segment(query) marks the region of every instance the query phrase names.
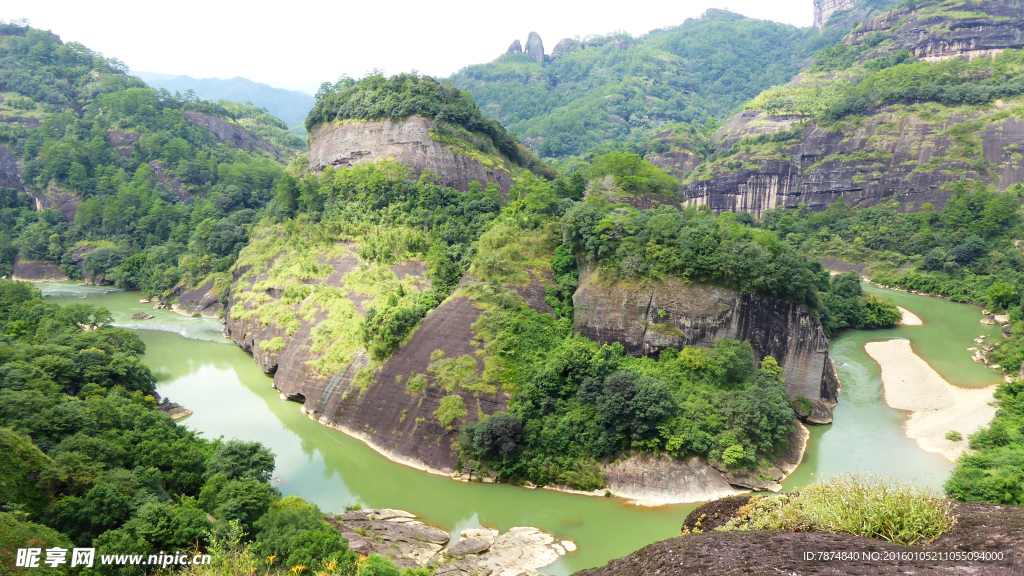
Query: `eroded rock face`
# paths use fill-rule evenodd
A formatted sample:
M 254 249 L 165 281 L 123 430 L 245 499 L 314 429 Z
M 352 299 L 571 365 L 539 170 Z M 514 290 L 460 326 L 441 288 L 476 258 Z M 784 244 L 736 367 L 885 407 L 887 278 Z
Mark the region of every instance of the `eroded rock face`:
M 994 56 L 1008 49 L 1019 49 L 1024 46 L 1024 6 L 1013 0 L 964 1 L 954 9 L 957 15 L 953 17 L 941 10 L 928 10 L 937 2 L 920 2 L 913 8 L 906 7 L 894 10 L 871 20 L 852 32 L 844 41 L 848 45 L 857 46 L 873 35 L 882 33 L 890 37 L 890 45 L 865 53 L 862 60 L 878 57 L 883 49 L 887 53 L 906 49 L 915 57 L 931 61 L 935 61 L 958 57 L 971 59 L 981 56 Z M 823 0 L 844 3 L 851 0 Z
M 602 343 L 620 342 L 629 354 L 653 356 L 665 348 L 681 348 L 685 346 L 710 346 L 716 339 L 727 338 L 750 342 L 759 362 L 766 356 L 773 356 L 782 367 L 787 389 L 792 399 L 801 396 L 833 405 L 838 401 L 838 378 L 829 359 L 828 344 L 819 320 L 806 306 L 772 298 L 743 294 L 731 289 L 698 284 L 688 284 L 682 280 L 672 279 L 643 287 L 627 282 L 605 285 L 598 283 L 597 273 L 587 270 L 581 273 L 579 287 L 573 297 L 575 309 L 575 329 L 577 333 Z
M 214 282 L 210 281 L 202 286 L 189 290 L 182 289 L 178 290 L 177 301 L 171 305 L 171 310 L 181 314 L 191 316 L 197 314 L 206 318 L 221 318 L 223 306 L 219 299 L 219 295 L 214 293 Z
M 75 193 L 61 188 L 51 181 L 51 185 L 47 189 L 39 191 L 34 191 L 31 193 L 35 202 L 36 210 L 39 211 L 52 208 L 60 212 L 66 221 L 72 222 L 77 212 L 77 208 L 80 200 Z
M 187 123 L 194 126 L 201 126 L 208 130 L 218 140 L 249 151 L 260 150 L 271 154 L 279 159 L 291 156 L 293 152 L 277 146 L 266 140 L 250 133 L 241 126 L 219 116 L 196 111 L 189 111 L 185 110 L 183 115 Z
M 412 116 L 402 121 L 384 120 L 355 121 L 320 124 L 312 130 L 309 151 L 309 171 L 318 172 L 329 166 L 349 166 L 385 158 L 394 160 L 410 167 L 414 175 L 418 176 L 428 169 L 439 176 L 440 183 L 466 192 L 471 182 L 476 181 L 484 187 L 491 183 L 497 184 L 504 195 L 512 186 L 511 175 L 505 166 L 486 166 L 471 157 L 454 152 L 442 143 L 431 139 L 430 130 L 434 121 L 418 116 Z
M 444 550 L 450 539 L 449 533 L 420 522 L 414 515 L 401 510 L 385 509 L 354 510 L 330 516 L 326 519 L 349 540 L 349 548 L 362 556 L 376 553 L 386 556 L 400 568 L 431 565 L 435 574 L 449 576 L 539 576 L 537 570 L 553 563 L 566 553 L 566 543 L 575 550 L 575 545 L 567 540 L 559 544 L 551 535 L 532 527 L 514 527 L 502 535 L 496 530 L 470 528 L 462 531 L 459 541 Z
M 543 63 L 544 61 L 544 49 L 542 40 L 538 33 L 531 31 L 528 36 L 524 51 L 527 54 L 536 61 Z
M 67 281 L 68 279 L 58 264 L 46 261 L 29 261 L 18 255 L 15 261 L 12 272 L 12 279 L 16 281 L 45 282 L 56 282 Z
M 550 58 L 553 60 L 568 55 L 577 44 L 571 38 L 563 38 L 556 44 L 551 53 Z
M 512 43 L 507 50 L 506 53 L 511 54 L 517 54 L 522 53 L 522 46 L 518 38 L 512 42 Z
M 25 189 L 20 177 L 19 159 L 17 154 L 6 146 L 0 143 L 0 187 L 16 189 L 21 190 Z
M 643 502 L 672 504 L 704 501 L 742 493 L 743 491 L 731 485 L 723 474 L 696 456 L 683 460 L 664 455 L 657 457 L 651 454 L 639 454 L 602 467 L 607 488 L 613 495 Z
M 949 184 L 962 178 L 974 178 L 994 184 L 1001 190 L 1024 179 L 1024 164 L 1015 156 L 1024 145 L 1024 122 L 1013 116 L 987 123 L 971 137 L 979 140 L 986 167 L 984 174 L 977 171 L 978 156 L 962 157 L 953 152 L 957 144 L 948 132 L 951 127 L 996 114 L 1000 108 L 998 104 L 994 110 L 970 115 L 951 114 L 945 119 L 924 120 L 915 115 L 883 109 L 863 119 L 859 126 L 837 131 L 819 126 L 815 120 L 807 120 L 799 141 L 793 141 L 778 155 L 766 158 L 739 152 L 732 157 L 743 166 L 735 170 L 717 165 L 705 178 L 688 174 L 689 164 L 655 155 L 651 161 L 684 181 L 683 194 L 686 204 L 707 205 L 715 212 L 746 211 L 758 219 L 764 211 L 781 206 L 794 207 L 805 202 L 812 209 L 821 210 L 841 198 L 850 206 L 869 206 L 893 200 L 899 201 L 902 210 L 915 210 L 927 202 L 941 210 L 952 194 Z M 762 134 L 771 134 L 798 124 L 800 117 L 772 117 L 761 111 L 743 111 L 715 136 L 718 149 L 728 149 L 741 139 Z

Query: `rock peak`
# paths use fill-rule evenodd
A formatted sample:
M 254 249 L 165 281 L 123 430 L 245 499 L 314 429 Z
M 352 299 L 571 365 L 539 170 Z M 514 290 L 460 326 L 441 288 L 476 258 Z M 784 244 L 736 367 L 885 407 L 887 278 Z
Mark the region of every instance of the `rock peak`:
M 520 41 L 517 39 L 512 42 L 512 43 L 507 50 L 506 53 L 511 54 L 517 54 L 523 52 L 522 47 Z
M 538 62 L 544 62 L 544 52 L 543 43 L 538 33 L 531 31 L 528 36 L 528 39 L 525 48 L 525 52 L 532 58 Z

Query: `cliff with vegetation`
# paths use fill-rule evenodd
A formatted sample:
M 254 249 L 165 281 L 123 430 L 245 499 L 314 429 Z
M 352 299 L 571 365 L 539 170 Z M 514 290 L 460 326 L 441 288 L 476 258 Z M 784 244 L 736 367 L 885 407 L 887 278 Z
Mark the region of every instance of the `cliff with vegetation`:
M 653 356 L 668 348 L 680 349 L 689 346 L 711 346 L 717 339 L 727 338 L 750 343 L 758 362 L 770 355 L 782 368 L 782 376 L 791 399 L 807 398 L 814 406 L 813 424 L 831 423 L 831 409 L 839 400 L 839 381 L 828 353 L 828 342 L 819 319 L 807 306 L 779 299 L 742 293 L 734 289 L 670 279 L 641 285 L 628 280 L 603 284 L 599 275 L 588 270 L 580 276 L 580 287 L 573 296 L 576 332 L 601 343 L 621 342 L 629 354 Z
M 840 44 L 816 54 L 814 63 L 790 83 L 765 90 L 715 133 L 674 130 L 663 133 L 651 143 L 652 161 L 681 179 L 687 203 L 710 206 L 713 211 L 747 211 L 757 218 L 768 209 L 806 204 L 819 211 L 842 197 L 848 205 L 869 206 L 896 199 L 903 210 L 916 210 L 926 203 L 941 208 L 952 195 L 954 183 L 962 179 L 980 181 L 1002 190 L 1024 177 L 1018 158 L 1022 140 L 1020 96 L 1022 12 L 1018 3 L 997 1 L 971 3 L 923 2 L 884 13 L 861 25 Z

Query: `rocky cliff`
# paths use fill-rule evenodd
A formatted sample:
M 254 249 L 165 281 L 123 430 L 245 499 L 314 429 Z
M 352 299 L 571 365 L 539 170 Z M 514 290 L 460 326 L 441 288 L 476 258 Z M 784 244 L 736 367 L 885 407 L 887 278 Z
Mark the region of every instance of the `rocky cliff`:
M 940 210 L 952 193 L 952 183 L 968 177 L 992 184 L 1001 190 L 1024 179 L 1020 152 L 1024 146 L 1023 106 L 1017 99 L 997 100 L 985 106 L 951 106 L 934 102 L 900 101 L 870 107 L 862 114 L 826 121 L 822 111 L 870 72 L 864 62 L 907 49 L 911 56 L 927 61 L 987 57 L 1024 46 L 1024 9 L 1018 1 L 995 0 L 988 2 L 923 2 L 882 14 L 860 26 L 844 40 L 855 59 L 851 68 L 834 72 L 806 70 L 789 84 L 766 91 L 712 136 L 708 153 L 700 154 L 677 144 L 669 130 L 652 140 L 650 160 L 683 181 L 683 197 L 689 205 L 709 205 L 714 212 L 745 211 L 759 218 L 763 211 L 780 206 L 795 207 L 803 203 L 820 210 L 842 197 L 850 205 L 871 205 L 898 199 L 902 210 L 912 211 L 929 202 Z M 826 2 L 815 5 L 846 5 Z
M 787 390 L 792 398 L 803 396 L 813 401 L 821 413 L 814 423 L 831 422 L 831 411 L 828 407 L 838 401 L 839 382 L 828 353 L 828 343 L 818 318 L 806 306 L 776 299 L 740 293 L 731 289 L 691 283 L 676 279 L 642 285 L 624 281 L 603 285 L 597 272 L 585 271 L 581 274 L 579 287 L 573 297 L 575 309 L 575 329 L 577 333 L 602 343 L 619 342 L 633 355 L 654 355 L 666 348 L 709 345 L 722 337 L 751 343 L 759 362 L 766 356 L 773 356 L 782 367 Z
M 497 185 L 504 195 L 512 187 L 511 166 L 493 154 L 486 154 L 468 144 L 454 147 L 432 137 L 433 120 L 417 116 L 411 116 L 398 122 L 388 119 L 319 124 L 310 132 L 309 157 L 309 171 L 320 171 L 329 166 L 348 166 L 383 159 L 393 159 L 410 167 L 416 177 L 428 169 L 437 175 L 440 183 L 464 191 L 468 190 L 471 182 L 477 181 L 484 187 L 492 183 Z
M 259 270 L 244 267 L 236 271 L 224 333 L 253 357 L 266 374 L 274 374 L 274 384 L 283 397 L 303 403 L 303 411 L 313 419 L 361 439 L 391 459 L 418 468 L 445 474 L 456 473 L 457 453 L 452 447 L 462 424 L 507 408 L 506 397 L 499 385 L 493 393 L 447 390 L 435 384 L 430 365 L 440 359 L 472 358 L 479 373 L 484 368 L 480 357 L 484 344 L 472 328 L 484 309 L 469 296 L 455 295 L 430 312 L 411 336 L 383 363 L 373 361 L 359 345 L 356 331 L 373 298 L 372 289 L 354 283 L 350 275 L 373 266 L 359 257 L 357 244 L 343 242 L 329 255 L 320 256 L 318 263 L 331 267 L 328 274 L 301 281 L 304 285 L 343 296 L 345 301 L 325 307 L 317 304 L 313 293 L 297 302 L 285 294 L 292 290 L 271 280 L 275 262 L 287 262 L 288 252 L 280 253 Z M 334 325 L 334 339 L 348 340 L 349 351 L 340 369 L 323 373 L 316 363 L 328 353 L 318 342 L 320 325 Z M 402 285 L 407 292 L 426 289 L 429 285 L 424 264 L 412 259 L 379 271 Z M 445 427 L 435 415 L 444 397 L 458 395 L 467 413 Z M 348 315 L 341 323 L 337 318 L 337 309 Z M 539 305 L 543 305 L 544 289 L 539 287 Z M 414 386 L 417 377 L 425 379 L 422 386 Z M 474 281 L 468 275 L 459 286 Z M 260 312 L 277 309 L 275 315 Z M 531 291 L 526 287 L 527 302 Z
M 896 9 L 866 22 L 851 33 L 843 42 L 850 47 L 868 45 L 881 36 L 887 37 L 885 42 L 861 55 L 861 60 L 867 60 L 893 51 L 907 50 L 915 57 L 929 61 L 962 58 L 972 59 L 981 56 L 994 56 L 1008 49 L 1019 49 L 1024 46 L 1024 5 L 1015 0 L 987 0 L 968 2 L 922 2 Z
M 231 120 L 217 115 L 194 111 L 184 111 L 183 115 L 187 123 L 193 126 L 203 127 L 218 140 L 251 152 L 257 150 L 269 153 L 279 160 L 292 156 L 296 152 L 279 147 L 260 137 L 253 135 L 242 126 Z

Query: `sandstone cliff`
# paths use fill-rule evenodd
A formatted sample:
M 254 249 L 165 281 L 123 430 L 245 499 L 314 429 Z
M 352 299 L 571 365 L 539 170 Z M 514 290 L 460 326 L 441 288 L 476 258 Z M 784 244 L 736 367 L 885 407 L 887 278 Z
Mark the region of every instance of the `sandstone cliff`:
M 477 181 L 484 187 L 492 183 L 497 185 L 504 195 L 512 186 L 511 167 L 507 162 L 493 154 L 486 154 L 468 145 L 454 147 L 432 138 L 433 120 L 417 116 L 411 116 L 401 121 L 389 120 L 347 121 L 339 123 L 325 123 L 314 127 L 310 135 L 309 157 L 309 171 L 318 172 L 329 166 L 348 166 L 383 159 L 393 159 L 410 167 L 414 175 L 418 176 L 428 169 L 437 175 L 441 184 L 467 191 L 471 182 Z
M 823 414 L 815 424 L 832 420 L 829 406 L 838 402 L 839 382 L 828 353 L 828 343 L 818 318 L 806 306 L 776 299 L 740 293 L 732 289 L 689 283 L 675 278 L 642 286 L 624 281 L 604 286 L 595 272 L 585 271 L 581 274 L 579 287 L 573 297 L 575 309 L 575 329 L 577 333 L 602 343 L 619 342 L 633 355 L 654 355 L 666 348 L 713 344 L 716 339 L 727 338 L 750 342 L 759 361 L 770 355 L 782 366 L 787 390 L 792 398 L 803 396 L 813 401 Z
M 277 146 L 266 140 L 252 134 L 243 127 L 232 120 L 217 115 L 194 111 L 183 111 L 184 120 L 191 125 L 204 128 L 219 141 L 227 143 L 250 152 L 257 150 L 269 153 L 279 160 L 292 156 L 295 152 Z
M 758 218 L 766 210 L 780 206 L 795 207 L 804 203 L 819 211 L 842 197 L 848 204 L 868 206 L 896 199 L 903 210 L 912 211 L 929 202 L 940 210 L 952 194 L 951 183 L 966 178 L 989 182 L 1001 190 L 1024 179 L 1020 152 L 1024 144 L 1024 127 L 1019 99 L 997 100 L 989 106 L 948 106 L 931 102 L 899 102 L 869 108 L 863 115 L 825 123 L 821 112 L 840 92 L 844 82 L 858 82 L 865 72 L 861 68 L 832 72 L 804 72 L 787 86 L 774 88 L 761 95 L 711 137 L 710 150 L 702 154 L 678 144 L 669 130 L 652 140 L 650 160 L 683 181 L 683 197 L 686 204 L 710 206 L 714 212 L 746 211 Z M 1017 1 L 995 0 L 988 2 L 924 2 L 882 14 L 860 26 L 844 40 L 861 62 L 906 50 L 914 57 L 929 61 L 987 57 L 1024 46 L 1024 9 Z M 815 5 L 840 9 L 850 3 L 825 1 Z
M 315 420 L 361 439 L 393 460 L 415 467 L 445 474 L 456 473 L 457 455 L 452 446 L 457 437 L 460 425 L 507 408 L 506 397 L 499 387 L 494 394 L 466 392 L 460 389 L 447 391 L 430 383 L 418 390 L 410 388 L 409 381 L 417 374 L 427 377 L 430 365 L 442 353 L 444 358 L 473 357 L 482 372 L 483 366 L 476 353 L 484 346 L 471 327 L 484 310 L 469 297 L 453 296 L 429 313 L 412 335 L 383 364 L 371 362 L 370 355 L 357 344 L 357 335 L 349 331 L 335 337 L 353 340 L 349 356 L 341 369 L 327 374 L 316 369 L 316 363 L 326 352 L 317 346 L 317 326 L 328 320 L 331 311 L 313 303 L 312 295 L 299 302 L 285 300 L 285 291 L 270 281 L 274 261 L 289 257 L 284 251 L 259 270 L 237 269 L 224 333 L 249 353 L 265 372 L 274 375 L 274 384 L 283 397 L 303 403 L 303 411 Z M 318 259 L 332 270 L 325 276 L 302 281 L 306 284 L 340 292 L 348 303 L 348 325 L 356 328 L 374 297 L 348 281 L 349 275 L 371 265 L 359 258 L 357 244 L 343 243 L 331 254 Z M 413 260 L 392 265 L 382 273 L 400 281 L 408 292 L 428 288 L 424 264 Z M 443 397 L 453 394 L 461 397 L 467 414 L 446 427 L 434 416 Z M 259 313 L 275 307 L 287 307 L 287 311 L 271 317 Z M 473 281 L 467 276 L 462 283 Z

